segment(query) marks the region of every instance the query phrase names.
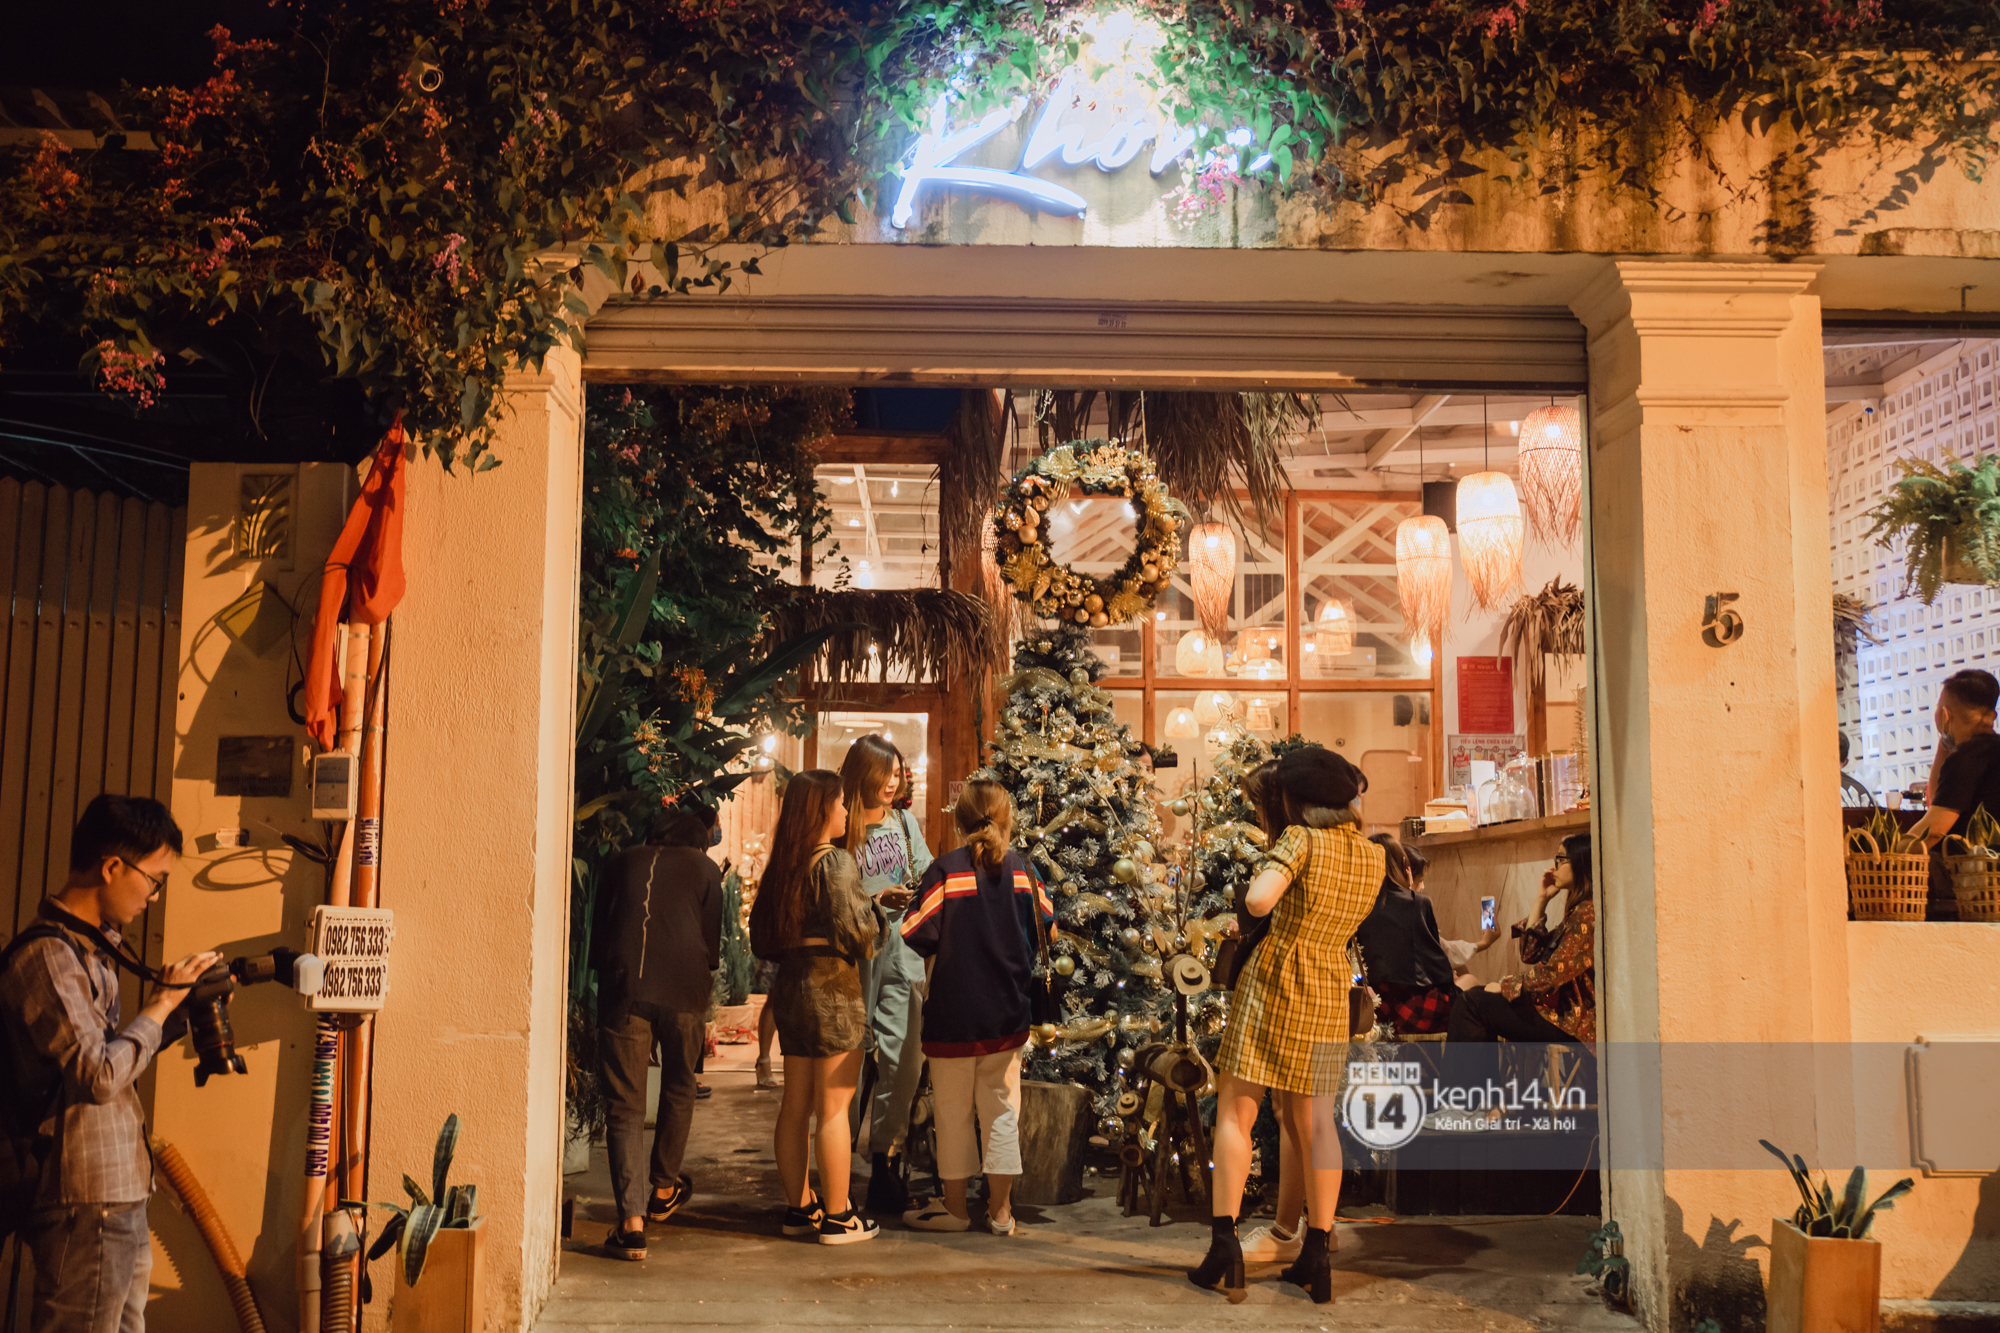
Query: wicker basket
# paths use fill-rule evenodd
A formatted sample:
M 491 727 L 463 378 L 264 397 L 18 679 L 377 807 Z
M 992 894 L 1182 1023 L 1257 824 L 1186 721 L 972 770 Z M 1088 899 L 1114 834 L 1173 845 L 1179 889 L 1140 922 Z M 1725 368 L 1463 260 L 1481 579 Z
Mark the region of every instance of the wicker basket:
M 1925 853 L 1884 852 L 1866 829 L 1855 829 L 1848 831 L 1846 863 L 1851 905 L 1856 921 L 1921 921 L 1925 920 L 1928 892 L 1929 858 Z M 1865 850 L 1857 850 L 1857 843 L 1865 845 Z
M 1960 921 L 2000 923 L 2000 858 L 1974 850 L 1967 840 L 1954 834 L 1944 839 L 1947 854 L 1955 841 L 1965 849 L 1962 853 L 1945 855 L 1944 863 L 1952 879 Z

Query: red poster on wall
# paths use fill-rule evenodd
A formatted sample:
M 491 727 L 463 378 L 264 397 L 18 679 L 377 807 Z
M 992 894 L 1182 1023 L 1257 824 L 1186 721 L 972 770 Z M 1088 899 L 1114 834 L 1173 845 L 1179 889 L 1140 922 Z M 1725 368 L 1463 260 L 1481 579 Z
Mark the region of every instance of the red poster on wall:
M 1514 704 L 1513 659 L 1506 657 L 1462 657 L 1456 659 L 1458 687 L 1458 732 L 1470 734 L 1501 734 L 1514 732 Z

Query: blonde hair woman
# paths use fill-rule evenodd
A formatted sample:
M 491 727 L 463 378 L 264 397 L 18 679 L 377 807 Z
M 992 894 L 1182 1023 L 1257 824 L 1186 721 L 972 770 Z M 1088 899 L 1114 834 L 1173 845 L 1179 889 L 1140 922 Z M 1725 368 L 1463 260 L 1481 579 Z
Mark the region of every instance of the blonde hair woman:
M 778 974 L 766 1004 L 774 1007 L 786 1074 L 774 1137 L 774 1151 L 786 1198 L 781 1228 L 786 1236 L 816 1235 L 824 1245 L 872 1240 L 878 1229 L 851 1206 L 848 1187 L 852 1140 L 847 1115 L 859 1074 L 867 1024 L 856 963 L 872 954 L 881 928 L 852 856 L 833 844 L 845 834 L 848 818 L 838 775 L 825 769 L 794 774 L 784 793 L 771 854 L 749 921 L 753 954 L 778 963 Z M 809 1147 L 816 1147 L 822 1195 L 815 1199 L 809 1183 Z M 808 1133 L 817 1116 L 817 1133 Z
M 987 1226 L 996 1234 L 1012 1234 L 1011 1189 L 1021 1169 L 1018 1129 L 1021 1066 L 1030 1027 L 1029 985 L 1040 943 L 1054 923 L 1053 909 L 1035 877 L 1010 847 L 1014 810 L 1006 788 L 988 778 L 969 780 L 953 812 L 965 845 L 938 858 L 925 875 L 901 928 L 904 942 L 933 963 L 921 1045 L 931 1065 L 941 1203 L 917 1206 L 904 1214 L 906 1224 L 919 1230 L 964 1231 L 971 1225 L 966 1199 L 967 1180 L 983 1167 L 988 1184 Z
M 1218 1097 L 1213 1155 L 1212 1244 L 1202 1264 L 1187 1274 L 1197 1286 L 1225 1289 L 1234 1301 L 1243 1299 L 1245 1258 L 1234 1230 L 1250 1163 L 1252 1126 L 1266 1089 L 1278 1091 L 1306 1177 L 1306 1233 L 1299 1257 L 1281 1276 L 1307 1289 L 1317 1304 L 1331 1300 L 1331 1253 L 1340 1174 L 1337 1142 L 1314 1153 L 1310 1099 L 1337 1094 L 1348 1041 L 1347 944 L 1371 908 L 1385 873 L 1385 852 L 1363 838 L 1352 803 L 1366 785 L 1358 769 L 1330 750 L 1312 747 L 1285 755 L 1276 770 L 1289 824 L 1249 886 L 1245 906 L 1252 916 L 1271 916 L 1270 934 L 1251 957 L 1233 996 L 1229 1024 L 1217 1057 Z
M 873 1092 L 864 1107 L 857 1098 L 853 1118 L 857 1131 L 862 1114 L 867 1116 L 871 1168 L 865 1206 L 873 1214 L 898 1216 L 910 1207 L 901 1151 L 924 1062 L 917 1045 L 922 1028 L 924 973 L 922 961 L 900 942 L 898 931 L 914 885 L 933 860 L 917 819 L 894 804 L 907 785 L 907 769 L 900 750 L 882 735 L 870 734 L 856 740 L 842 762 L 841 781 L 849 819 L 841 846 L 857 860 L 863 888 L 884 912 L 885 935 L 873 958 L 863 962 L 860 973 L 869 1026 L 875 1039 Z

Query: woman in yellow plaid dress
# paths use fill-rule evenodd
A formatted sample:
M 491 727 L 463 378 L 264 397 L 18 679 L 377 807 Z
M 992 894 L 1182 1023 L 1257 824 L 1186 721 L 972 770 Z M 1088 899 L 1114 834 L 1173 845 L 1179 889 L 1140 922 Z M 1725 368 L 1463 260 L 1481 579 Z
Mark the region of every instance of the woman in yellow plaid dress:
M 1256 949 L 1233 995 L 1230 1020 L 1218 1057 L 1218 1106 L 1213 1148 L 1212 1239 L 1208 1256 L 1188 1276 L 1196 1285 L 1222 1288 L 1236 1301 L 1244 1294 L 1243 1258 L 1235 1227 L 1249 1166 L 1252 1127 L 1266 1088 L 1279 1092 L 1281 1116 L 1308 1171 L 1307 1228 L 1299 1259 L 1281 1274 L 1323 1303 L 1331 1299 L 1332 1230 L 1339 1189 L 1338 1143 L 1323 1146 L 1332 1168 L 1319 1167 L 1313 1152 L 1311 1098 L 1336 1095 L 1349 1039 L 1347 943 L 1371 909 L 1385 873 L 1385 853 L 1364 838 L 1351 804 L 1366 785 L 1358 769 L 1330 750 L 1313 747 L 1286 755 L 1276 770 L 1290 825 L 1270 850 L 1247 894 L 1248 911 L 1272 917 L 1269 935 Z

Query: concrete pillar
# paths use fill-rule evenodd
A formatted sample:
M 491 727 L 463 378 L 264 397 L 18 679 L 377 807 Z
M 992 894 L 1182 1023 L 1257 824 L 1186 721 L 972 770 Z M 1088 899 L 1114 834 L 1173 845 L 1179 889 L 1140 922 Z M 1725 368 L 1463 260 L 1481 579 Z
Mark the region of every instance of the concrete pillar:
M 455 1110 L 463 1123 L 453 1181 L 476 1183 L 485 1220 L 484 1327 L 502 1331 L 530 1327 L 548 1295 L 558 1264 L 565 1042 L 567 925 L 570 885 L 582 424 L 580 360 L 567 350 L 548 353 L 545 371 L 510 378 L 496 468 L 473 476 L 420 462 L 410 471 L 405 549 L 410 591 L 393 618 L 381 901 L 397 913 L 391 994 L 375 1035 L 371 1193 L 397 1199 L 402 1172 L 427 1180 L 437 1128 Z M 387 1258 L 375 1265 L 371 1327 L 381 1327 L 394 1278 Z
M 1759 1310 L 1771 1219 L 1797 1202 L 1782 1172 L 1691 1167 L 1688 1148 L 1773 1140 L 1812 1159 L 1841 1148 L 1812 1138 L 1813 1083 L 1827 1112 L 1852 1113 L 1837 1097 L 1838 1062 L 1795 1048 L 1807 1063 L 1778 1078 L 1718 1088 L 1674 1068 L 1648 1070 L 1650 1043 L 1845 1043 L 1849 1030 L 1844 876 L 1840 840 L 1819 314 L 1814 265 L 1614 262 L 1571 304 L 1590 332 L 1589 484 L 1596 652 L 1602 1012 L 1606 1059 L 1609 1210 L 1623 1228 L 1642 1316 L 1653 1330 L 1689 1327 L 1699 1315 Z M 1731 592 L 1747 631 L 1727 647 L 1703 641 L 1705 598 Z

